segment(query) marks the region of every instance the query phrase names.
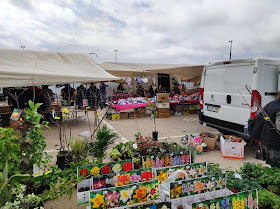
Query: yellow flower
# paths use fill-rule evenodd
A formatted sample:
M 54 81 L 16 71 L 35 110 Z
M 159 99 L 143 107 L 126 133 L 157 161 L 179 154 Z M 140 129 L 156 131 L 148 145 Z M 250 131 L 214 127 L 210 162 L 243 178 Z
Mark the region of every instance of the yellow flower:
M 96 176 L 100 174 L 100 168 L 98 167 L 93 167 L 90 172 L 94 175 L 92 176 Z
M 180 196 L 181 193 L 182 195 L 182 185 L 178 186 L 179 185 L 175 185 L 173 189 L 172 188 L 170 192 L 171 194 L 171 199 L 179 198 Z
M 62 112 L 68 114 L 69 112 L 70 111 L 66 108 L 62 108 Z
M 92 208 L 99 208 L 101 207 L 99 206 L 104 207 L 105 204 L 104 199 L 105 195 L 103 195 L 97 194 L 95 198 L 91 199 L 91 201 L 93 204 Z
M 199 174 L 204 174 L 206 171 L 205 167 L 202 165 L 201 165 L 199 169 L 198 167 Z
M 157 178 L 159 182 L 159 184 L 166 180 L 167 178 L 167 172 L 163 172 L 161 171 L 159 175 L 158 174 Z

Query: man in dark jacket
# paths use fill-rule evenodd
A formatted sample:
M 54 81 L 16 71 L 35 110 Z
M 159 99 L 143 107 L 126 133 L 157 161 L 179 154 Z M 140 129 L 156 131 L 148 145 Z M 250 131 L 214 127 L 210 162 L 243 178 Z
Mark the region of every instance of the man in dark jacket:
M 102 97 L 104 104 L 106 104 L 106 86 L 103 81 L 101 81 L 100 86 L 101 97 Z
M 280 136 L 266 116 L 262 113 L 260 112 L 254 127 L 251 133 L 251 137 L 260 141 L 264 150 L 265 150 L 267 159 L 267 163 L 277 166 L 277 165 L 272 162 L 275 162 L 280 161 Z M 276 116 L 279 111 L 280 113 L 280 91 L 279 91 L 277 100 L 271 102 L 264 107 L 264 110 L 274 125 L 277 119 Z M 278 163 L 279 168 L 280 167 L 280 163 Z

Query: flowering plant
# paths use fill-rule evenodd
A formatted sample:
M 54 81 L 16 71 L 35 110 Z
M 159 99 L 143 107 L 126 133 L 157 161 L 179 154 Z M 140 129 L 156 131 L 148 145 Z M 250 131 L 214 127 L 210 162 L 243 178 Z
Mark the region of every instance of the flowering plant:
M 151 137 L 147 137 L 143 138 L 140 134 L 139 139 L 137 139 L 137 151 L 138 151 L 140 155 L 150 155 L 154 153 L 162 153 L 164 151 L 162 145 L 158 142 L 152 141 Z

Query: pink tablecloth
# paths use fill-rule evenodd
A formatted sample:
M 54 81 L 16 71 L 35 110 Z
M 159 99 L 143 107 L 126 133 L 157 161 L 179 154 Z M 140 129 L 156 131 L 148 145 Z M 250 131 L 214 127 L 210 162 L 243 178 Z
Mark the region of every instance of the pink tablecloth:
M 133 104 L 119 105 L 113 105 L 111 106 L 117 109 L 117 111 L 121 111 L 134 108 L 138 108 L 148 106 L 148 103 L 143 103 L 141 104 Z

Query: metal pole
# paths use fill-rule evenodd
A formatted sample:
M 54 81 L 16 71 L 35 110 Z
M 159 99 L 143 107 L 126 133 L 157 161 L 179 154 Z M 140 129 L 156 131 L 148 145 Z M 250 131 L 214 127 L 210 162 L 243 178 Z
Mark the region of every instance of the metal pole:
M 229 43 L 230 41 L 230 58 L 229 58 L 231 61 L 231 56 L 232 46 L 232 42 L 234 41 L 230 40 Z
M 114 50 L 115 52 L 115 62 L 117 62 L 117 51 L 119 50 Z

